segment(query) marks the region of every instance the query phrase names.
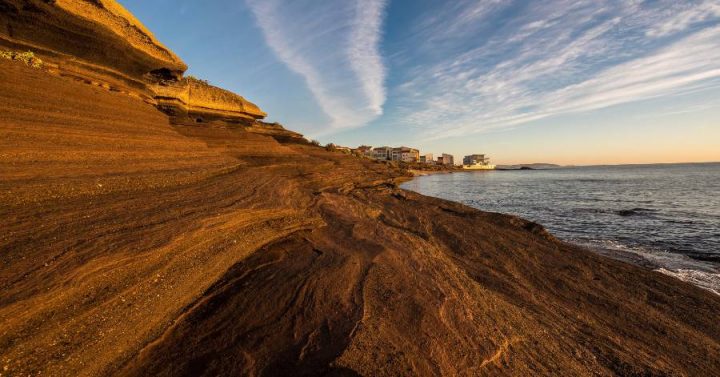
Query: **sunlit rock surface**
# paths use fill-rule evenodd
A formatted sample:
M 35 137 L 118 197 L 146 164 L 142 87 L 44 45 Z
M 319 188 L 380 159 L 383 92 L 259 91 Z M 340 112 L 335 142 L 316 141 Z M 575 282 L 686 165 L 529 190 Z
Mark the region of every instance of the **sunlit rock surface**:
M 4 31 L 39 47 L 59 64 L 70 64 L 75 37 L 97 49 L 107 44 L 109 57 L 80 54 L 72 59 L 122 73 L 140 85 L 114 83 L 110 90 L 85 76 L 29 67 L 19 62 L 0 59 L 0 372 L 4 376 L 204 376 L 232 375 L 425 376 L 478 375 L 551 376 L 677 375 L 712 376 L 720 369 L 720 297 L 666 275 L 611 260 L 556 240 L 541 226 L 513 216 L 478 211 L 462 205 L 401 190 L 396 186 L 411 175 L 400 167 L 316 147 L 280 125 L 258 121 L 262 111 L 221 90 L 201 89 L 194 106 L 191 85 L 186 96 L 171 94 L 187 106 L 220 111 L 222 115 L 198 120 L 192 113 L 169 115 L 158 110 L 152 96 L 137 95 L 163 80 L 185 90 L 175 72 L 185 69 L 171 58 L 145 51 L 111 28 L 85 19 L 88 3 L 108 17 L 118 16 L 106 2 L 43 2 L 0 0 Z M 225 112 L 248 115 L 228 119 Z
M 0 0 L 0 23 L 0 48 L 23 51 L 30 50 L 42 57 L 48 68 L 54 72 L 109 89 L 137 96 L 162 107 L 175 106 L 180 111 L 188 114 L 228 120 L 239 119 L 260 119 L 267 115 L 254 104 L 235 94 L 208 84 L 200 80 L 183 78 L 183 73 L 187 68 L 184 62 L 162 44 L 130 13 L 115 1 L 109 0 Z

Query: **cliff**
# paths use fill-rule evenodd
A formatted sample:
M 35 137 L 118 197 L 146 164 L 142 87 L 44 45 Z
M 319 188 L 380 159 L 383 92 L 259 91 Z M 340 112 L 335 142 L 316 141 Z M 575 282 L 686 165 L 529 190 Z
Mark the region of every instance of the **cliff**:
M 662 274 L 612 260 L 556 240 L 539 225 L 511 216 L 485 212 L 398 189 L 397 183 L 410 178 L 406 170 L 314 146 L 281 126 L 252 120 L 250 125 L 219 119 L 198 122 L 190 118 L 173 120 L 143 99 L 0 58 L 0 304 L 0 374 L 5 375 L 102 376 L 329 375 L 341 376 L 458 375 L 682 375 L 711 376 L 720 371 L 720 297 Z M 147 66 L 129 60 L 112 66 L 140 72 Z
M 237 95 L 195 79 L 184 79 L 183 74 L 187 68 L 184 62 L 162 44 L 130 13 L 119 4 L 111 0 L 0 0 L 0 49 L 23 51 L 31 50 L 45 62 L 49 71 L 102 87 L 139 97 L 173 114 L 177 113 L 196 118 L 207 117 L 232 121 L 250 121 L 264 118 L 266 114 L 252 103 Z
M 255 120 L 263 119 L 267 114 L 256 105 L 248 101 L 241 96 L 226 90 L 216 87 L 196 78 L 189 77 L 179 80 L 160 80 L 152 86 L 160 109 L 172 116 L 173 121 L 178 123 L 191 122 L 201 123 L 210 120 L 221 120 L 242 123 L 248 125 L 253 125 Z

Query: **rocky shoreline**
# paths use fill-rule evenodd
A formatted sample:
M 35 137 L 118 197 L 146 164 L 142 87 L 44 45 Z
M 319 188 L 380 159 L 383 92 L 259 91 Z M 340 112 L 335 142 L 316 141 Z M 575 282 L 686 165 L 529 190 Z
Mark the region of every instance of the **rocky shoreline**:
M 153 72 L 173 73 L 168 80 L 178 80 L 185 66 L 113 0 L 1 1 L 2 48 L 34 45 L 36 54 L 52 69 L 42 70 L 0 58 L 0 219 L 3 232 L 0 241 L 0 374 L 7 375 L 99 376 L 104 375 L 333 375 L 337 376 L 472 375 L 711 375 L 720 369 L 720 297 L 660 273 L 615 261 L 558 241 L 540 225 L 512 216 L 484 212 L 400 189 L 398 183 L 410 178 L 408 169 L 323 149 L 306 142 L 299 134 L 259 120 L 260 111 L 237 107 L 221 114 L 168 111 L 152 92 Z M 205 96 L 203 108 L 223 107 L 228 96 Z

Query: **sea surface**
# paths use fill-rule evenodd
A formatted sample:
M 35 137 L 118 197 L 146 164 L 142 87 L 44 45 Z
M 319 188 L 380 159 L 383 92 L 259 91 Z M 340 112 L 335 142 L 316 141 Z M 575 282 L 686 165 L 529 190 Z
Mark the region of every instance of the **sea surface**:
M 478 171 L 422 176 L 403 184 L 403 188 L 427 195 L 455 201 L 486 211 L 514 214 L 541 224 L 560 239 L 587 247 L 602 254 L 647 267 L 692 283 L 720 294 L 720 163 L 699 164 L 661 164 L 578 167 L 543 170 L 497 171 Z

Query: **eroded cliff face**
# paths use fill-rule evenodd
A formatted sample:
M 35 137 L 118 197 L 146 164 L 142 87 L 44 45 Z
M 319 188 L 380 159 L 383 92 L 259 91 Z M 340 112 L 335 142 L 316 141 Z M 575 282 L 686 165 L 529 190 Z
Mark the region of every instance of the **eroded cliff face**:
M 330 375 L 340 376 L 557 375 L 673 375 L 712 376 L 720 369 L 720 297 L 665 275 L 607 259 L 553 239 L 539 225 L 511 216 L 481 212 L 462 205 L 401 190 L 396 186 L 409 175 L 397 167 L 315 147 L 279 126 L 255 121 L 247 127 L 220 119 L 198 122 L 189 117 L 175 123 L 145 100 L 0 59 L 0 348 L 1 375 L 105 376 Z
M 251 124 L 253 120 L 265 118 L 265 114 L 254 104 L 235 94 L 197 80 L 182 78 L 187 67 L 184 62 L 155 38 L 133 15 L 113 0 L 0 0 L 0 48 L 23 51 L 28 50 L 35 52 L 46 62 L 48 70 L 102 87 L 142 98 L 172 114 L 179 114 L 197 119 L 220 119 Z
M 105 82 L 125 89 L 144 90 L 144 76 L 157 70 L 165 69 L 178 76 L 187 69 L 186 65 L 173 53 L 156 40 L 133 16 L 114 1 L 66 0 L 51 1 L 35 0 L 0 0 L 0 40 L 5 48 L 33 51 L 56 65 L 57 69 L 67 74 Z
M 212 85 L 204 81 L 190 77 L 179 79 L 157 79 L 152 86 L 159 108 L 173 117 L 173 122 L 181 122 L 194 121 L 200 123 L 213 120 L 221 120 L 240 123 L 247 125 L 253 125 L 255 120 L 263 119 L 267 114 L 256 105 L 236 94 Z

